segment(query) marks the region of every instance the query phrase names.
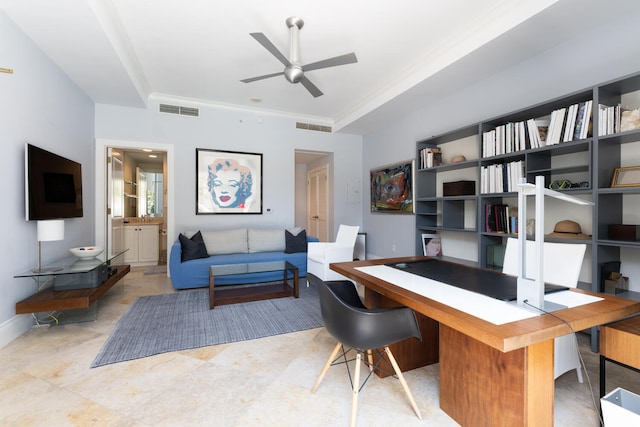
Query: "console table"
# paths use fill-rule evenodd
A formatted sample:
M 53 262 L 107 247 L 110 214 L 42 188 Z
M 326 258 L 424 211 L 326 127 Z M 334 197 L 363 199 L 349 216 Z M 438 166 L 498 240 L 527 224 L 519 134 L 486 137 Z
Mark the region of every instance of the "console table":
M 82 259 L 71 256 L 45 266 L 41 272 L 30 270 L 13 277 L 18 278 L 31 278 L 37 283 L 37 292 L 25 299 L 16 303 L 16 314 L 24 314 L 83 309 L 87 309 L 127 274 L 130 270 L 130 265 L 111 265 L 113 261 L 126 251 L 108 255 L 102 254 L 95 258 L 89 259 Z M 68 279 L 72 276 L 76 278 L 85 276 L 89 282 L 84 283 L 80 280 L 70 281 L 73 285 L 66 289 L 56 289 L 55 283 L 56 278 L 64 276 Z M 97 270 L 104 271 L 105 277 L 96 274 Z
M 360 283 L 365 287 L 365 304 L 370 308 L 397 306 L 406 306 L 412 308 L 426 328 L 421 328 L 423 341 L 406 340 L 391 347 L 402 371 L 440 361 L 440 407 L 461 425 L 485 426 L 506 425 L 531 426 L 553 426 L 554 378 L 554 338 L 568 333 L 568 327 L 560 318 L 567 322 L 577 331 L 620 319 L 640 311 L 640 303 L 611 296 L 578 290 L 565 291 L 566 295 L 579 300 L 585 298 L 592 302 L 554 312 L 554 316 L 546 315 L 523 316 L 520 320 L 487 321 L 478 314 L 478 308 L 500 304 L 500 309 L 490 311 L 493 316 L 514 310 L 504 302 L 459 289 L 442 282 L 437 282 L 397 270 L 383 264 L 424 260 L 426 257 L 408 257 L 331 264 L 331 269 Z M 456 263 L 455 272 L 473 275 L 477 269 Z M 465 293 L 452 304 L 439 301 L 440 296 Z M 440 288 L 441 295 L 434 294 L 435 288 Z M 434 348 L 439 348 L 439 356 L 433 352 Z

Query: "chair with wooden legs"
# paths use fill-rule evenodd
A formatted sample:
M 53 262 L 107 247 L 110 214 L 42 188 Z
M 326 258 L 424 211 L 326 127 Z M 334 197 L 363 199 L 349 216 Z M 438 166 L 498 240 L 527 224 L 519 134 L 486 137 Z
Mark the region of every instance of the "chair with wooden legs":
M 350 349 L 356 352 L 354 376 L 352 380 L 352 404 L 350 425 L 355 427 L 359 392 L 375 369 L 380 369 L 380 362 L 387 362 L 381 353 L 377 362 L 374 366 L 372 351 L 378 352 L 382 349 L 400 382 L 409 401 L 418 418 L 422 419 L 421 414 L 393 355 L 388 346 L 411 337 L 421 339 L 421 335 L 414 312 L 410 308 L 367 309 L 362 303 L 352 282 L 346 280 L 326 282 L 309 273 L 306 278 L 314 285 L 318 287 L 323 321 L 328 332 L 338 341 L 322 370 L 311 392 L 317 390 L 330 366 L 340 363 L 345 363 L 351 380 L 351 374 L 348 367 L 346 354 Z M 363 354 L 367 354 L 367 364 L 370 371 L 361 386 L 360 379 L 361 362 L 363 362 Z M 342 349 L 342 356 L 337 355 Z

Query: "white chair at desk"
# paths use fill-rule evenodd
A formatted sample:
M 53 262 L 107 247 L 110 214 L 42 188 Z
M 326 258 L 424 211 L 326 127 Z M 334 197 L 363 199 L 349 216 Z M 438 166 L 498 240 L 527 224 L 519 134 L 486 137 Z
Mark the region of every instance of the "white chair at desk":
M 353 261 L 354 249 L 359 228 L 359 226 L 340 225 L 335 242 L 309 242 L 307 249 L 307 272 L 312 274 L 325 281 L 334 280 L 345 280 L 346 278 L 330 269 L 330 264 L 338 262 L 348 262 Z
M 553 284 L 576 288 L 587 244 L 556 243 L 544 242 L 544 282 Z M 577 353 L 577 343 L 572 333 L 554 339 L 554 379 L 571 370 L 575 369 L 579 383 L 583 382 L 580 360 Z M 518 276 L 518 240 L 510 237 L 507 241 L 502 273 Z M 535 253 L 534 241 L 527 241 L 527 253 Z M 533 259 L 528 259 L 527 271 L 533 271 Z

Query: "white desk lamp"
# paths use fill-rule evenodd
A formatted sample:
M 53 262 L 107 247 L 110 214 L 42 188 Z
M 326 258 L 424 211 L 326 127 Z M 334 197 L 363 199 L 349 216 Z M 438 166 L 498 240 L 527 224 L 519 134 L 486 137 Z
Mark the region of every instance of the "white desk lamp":
M 543 262 L 544 258 L 544 205 L 545 195 L 579 205 L 593 205 L 595 203 L 545 188 L 543 176 L 536 176 L 535 185 L 528 183 L 518 184 L 518 244 L 519 248 L 517 290 L 517 304 L 522 305 L 529 305 L 545 311 L 554 311 L 565 307 L 544 300 L 544 291 L 545 285 L 543 272 L 544 268 Z M 534 257 L 535 279 L 527 278 L 526 263 L 526 226 L 527 196 L 535 196 L 535 250 Z
M 38 267 L 32 271 L 39 273 L 43 273 L 61 270 L 63 268 L 51 268 L 43 269 L 41 263 L 41 245 L 43 241 L 55 241 L 64 240 L 64 220 L 60 219 L 61 220 L 37 220 L 38 253 L 37 262 L 38 260 Z

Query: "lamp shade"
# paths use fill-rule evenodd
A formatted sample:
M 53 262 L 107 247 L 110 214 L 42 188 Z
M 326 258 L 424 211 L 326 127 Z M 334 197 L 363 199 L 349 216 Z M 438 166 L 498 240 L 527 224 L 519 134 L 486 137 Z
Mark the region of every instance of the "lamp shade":
M 38 220 L 37 223 L 37 241 L 53 241 L 64 240 L 64 220 Z

